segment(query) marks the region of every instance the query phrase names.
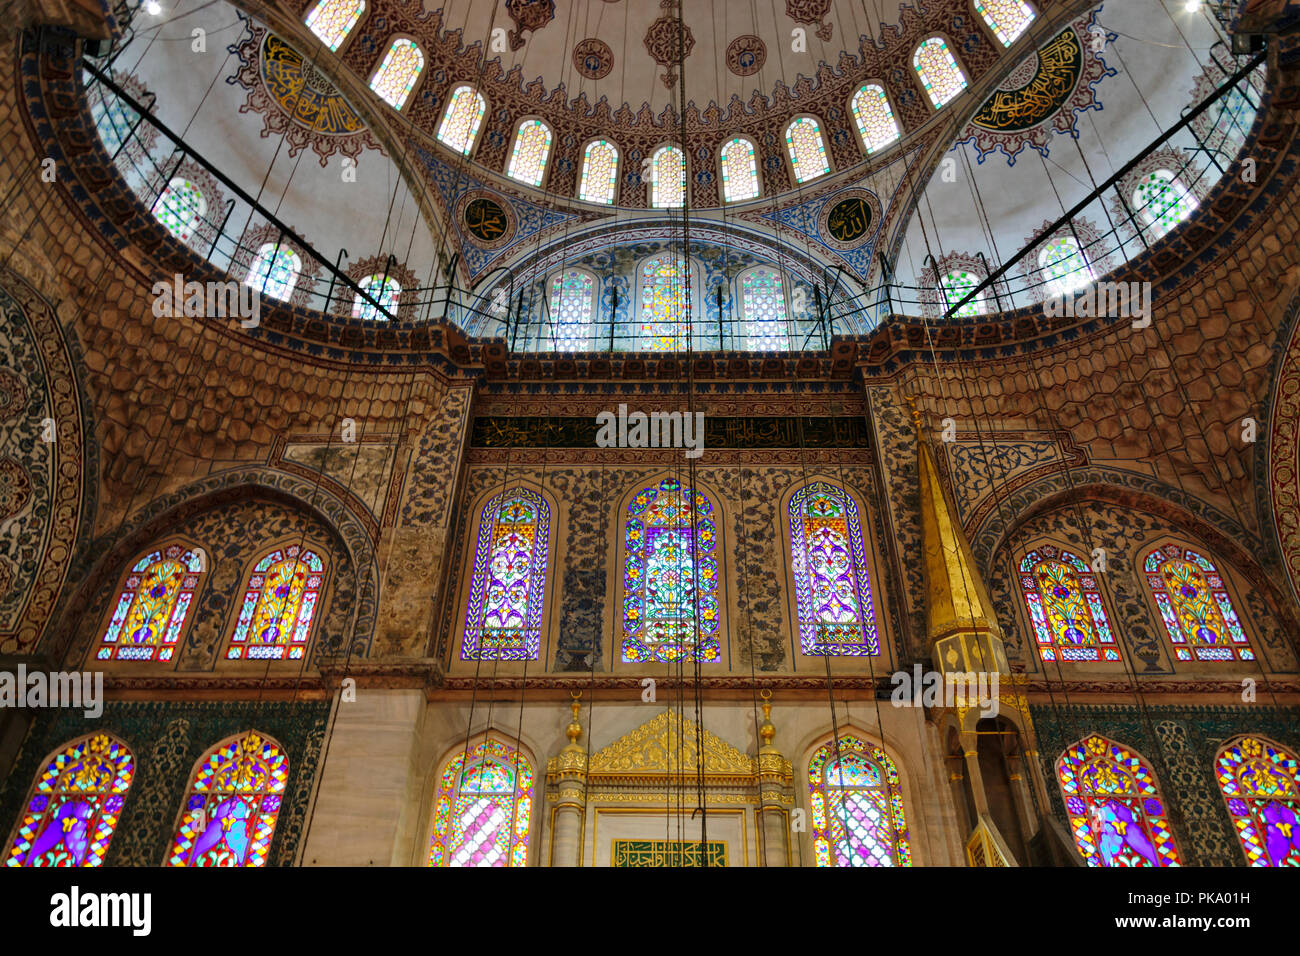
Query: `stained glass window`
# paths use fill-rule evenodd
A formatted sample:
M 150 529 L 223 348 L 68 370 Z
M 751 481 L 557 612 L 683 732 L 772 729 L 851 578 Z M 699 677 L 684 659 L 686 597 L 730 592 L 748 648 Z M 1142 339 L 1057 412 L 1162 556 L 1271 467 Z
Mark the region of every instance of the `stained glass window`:
M 687 284 L 684 261 L 678 257 L 665 253 L 650 257 L 642 263 L 640 272 L 641 284 L 641 348 L 650 351 L 675 351 L 686 348 L 687 332 L 686 302 Z
M 883 88 L 879 85 L 869 84 L 862 87 L 852 98 L 851 107 L 866 150 L 871 153 L 884 148 L 898 139 L 900 132 L 887 96 Z
M 529 829 L 534 792 L 532 767 L 518 751 L 496 740 L 487 739 L 465 750 L 459 751 L 448 763 L 441 777 L 434 812 L 434 829 L 428 864 L 437 867 L 524 867 L 527 863 Z
M 817 480 L 793 494 L 789 506 L 793 573 L 802 653 L 814 656 L 875 656 L 879 649 L 870 581 L 867 569 L 857 503 L 840 487 Z
M 424 54 L 416 43 L 408 39 L 400 38 L 393 41 L 380 66 L 370 82 L 370 88 L 382 99 L 394 108 L 400 110 L 404 105 L 416 82 L 425 62 Z M 447 127 L 448 119 L 444 118 L 443 129 L 439 131 L 439 139 L 446 143 L 447 139 L 443 132 Z M 469 144 L 458 146 L 448 143 L 468 153 Z M 473 137 L 472 132 L 468 139 L 471 144 Z M 473 123 L 476 132 L 478 119 Z M 478 120 L 483 115 L 480 109 Z
M 767 267 L 757 267 L 743 274 L 740 281 L 742 314 L 747 348 L 751 350 L 781 351 L 790 349 L 788 315 L 782 274 L 777 270 Z
M 1161 169 L 1153 172 L 1136 187 L 1133 197 L 1133 207 L 1142 223 L 1150 228 L 1155 238 L 1162 237 L 1190 215 L 1198 204 L 1196 199 L 1182 184 L 1172 172 Z
M 967 81 L 945 41 L 937 36 L 924 41 L 915 51 L 913 65 L 935 109 L 941 108 L 962 92 L 967 87 Z
M 336 51 L 360 18 L 365 8 L 365 0 L 322 0 L 310 12 L 306 18 L 305 23 L 332 51 Z
M 706 496 L 682 485 L 676 478 L 669 478 L 639 491 L 629 506 L 625 536 L 623 652 L 624 662 L 667 661 L 696 657 L 703 662 L 720 660 L 718 586 L 718 564 L 715 552 L 717 536 L 712 507 Z
M 471 150 L 486 111 L 486 102 L 482 95 L 468 85 L 462 85 L 452 91 L 437 135 L 438 139 L 452 149 L 461 153 L 468 154 Z
M 293 544 L 273 551 L 258 561 L 250 575 L 243 602 L 227 655 L 227 659 L 303 659 L 311 625 L 324 581 L 324 563 L 316 553 Z
M 817 867 L 911 867 L 910 837 L 904 809 L 901 783 L 895 764 L 881 748 L 852 736 L 842 736 L 825 744 L 814 753 L 809 766 L 809 784 L 815 858 Z
M 612 204 L 615 200 L 619 151 L 613 143 L 605 140 L 595 140 L 585 147 L 579 192 L 579 198 L 584 201 L 603 204 Z
M 302 261 L 300 256 L 282 243 L 269 242 L 261 245 L 250 267 L 245 284 L 279 300 L 287 300 L 291 294 L 301 273 Z
M 968 295 L 983 281 L 979 275 L 964 269 L 957 269 L 946 273 L 941 280 L 944 312 L 964 299 Z M 965 303 L 953 315 L 957 317 L 968 317 L 982 315 L 987 309 L 986 296 L 980 295 Z
M 553 340 L 555 350 L 565 352 L 589 350 L 592 344 L 595 279 L 591 274 L 579 269 L 571 268 L 551 277 L 549 285 L 550 320 L 553 326 Z
M 111 156 L 118 149 L 131 133 L 133 127 L 139 118 L 139 114 L 118 97 L 110 93 L 104 87 L 98 87 L 98 94 L 91 100 L 91 115 L 98 134 L 104 146 Z
M 552 140 L 551 128 L 539 120 L 525 120 L 518 128 L 507 172 L 511 178 L 532 186 L 540 186 L 543 180 Z
M 280 744 L 252 730 L 244 735 L 216 746 L 205 755 L 190 784 L 180 822 L 166 859 L 168 867 L 226 867 L 265 866 L 289 773 L 289 762 Z
M 720 155 L 720 161 L 724 199 L 729 202 L 741 201 L 756 198 L 760 191 L 758 173 L 754 147 L 751 141 L 742 137 L 735 137 L 723 145 Z
M 98 660 L 171 660 L 204 568 L 201 554 L 174 543 L 161 551 L 155 551 L 140 560 L 128 574 L 97 654 Z
M 180 241 L 188 241 L 195 232 L 207 210 L 207 202 L 201 191 L 188 180 L 181 178 L 173 178 L 154 202 L 152 210 L 153 215 Z
M 655 208 L 679 208 L 684 205 L 686 173 L 684 158 L 681 150 L 674 146 L 662 146 L 653 153 L 650 164 L 650 173 L 651 205 Z
M 1227 591 L 1225 581 L 1211 561 L 1193 550 L 1169 545 L 1149 553 L 1144 567 L 1148 583 L 1179 661 L 1211 661 L 1254 660 L 1255 656 Z
M 1020 584 L 1035 632 L 1039 653 L 1043 661 L 1121 661 L 1102 601 L 1095 576 L 1087 564 L 1070 552 L 1046 545 L 1024 556 L 1020 568 Z
M 1046 285 L 1047 295 L 1062 295 L 1075 293 L 1089 284 L 1095 278 L 1091 267 L 1084 256 L 1078 242 L 1073 236 L 1064 235 L 1056 238 L 1041 248 L 1038 254 L 1039 267 Z
M 402 288 L 397 280 L 391 277 L 386 278 L 381 274 L 373 274 L 359 281 L 358 286 L 368 295 L 378 303 L 378 307 L 359 295 L 355 296 L 352 314 L 354 318 L 381 321 L 387 321 L 388 317 L 379 308 L 386 310 L 389 315 L 396 316 Z
M 823 140 L 818 121 L 810 117 L 798 117 L 785 130 L 785 137 L 796 180 L 801 183 L 820 177 L 831 171 Z
M 1237 835 L 1250 866 L 1300 866 L 1300 775 L 1296 755 L 1266 740 L 1247 736 L 1238 739 L 1221 750 L 1216 761 L 1216 775 Z
M 51 867 L 101 866 L 135 772 L 133 754 L 120 740 L 99 732 L 70 743 L 45 766 L 30 792 L 12 845 L 5 859 L 6 866 Z
M 1160 867 L 1181 865 L 1181 860 L 1153 772 L 1139 755 L 1096 734 L 1068 748 L 1057 762 L 1057 773 L 1071 829 L 1077 845 L 1088 866 Z
M 534 492 L 522 489 L 497 495 L 483 506 L 480 516 L 461 657 L 465 660 L 537 660 L 539 655 L 549 542 L 550 510 L 544 498 Z
M 1005 47 L 1009 47 L 1031 23 L 1035 15 L 1031 7 L 1022 0 L 975 0 L 975 8 Z

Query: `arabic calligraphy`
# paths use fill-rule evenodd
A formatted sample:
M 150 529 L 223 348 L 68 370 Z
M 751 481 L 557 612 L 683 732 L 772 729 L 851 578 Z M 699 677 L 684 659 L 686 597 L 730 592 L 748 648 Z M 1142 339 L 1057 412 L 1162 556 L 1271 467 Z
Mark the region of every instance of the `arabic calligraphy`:
M 347 104 L 337 90 L 313 69 L 305 65 L 301 56 L 278 37 L 269 33 L 264 40 L 259 66 L 262 79 L 275 102 L 296 123 L 314 132 L 335 135 L 355 134 L 365 128 L 361 119 Z
M 726 843 L 721 841 L 710 841 L 706 844 L 694 841 L 642 840 L 613 840 L 612 866 L 620 867 L 727 867 Z
M 869 444 L 865 422 L 859 417 L 720 417 L 706 416 L 705 420 L 704 447 L 739 449 L 768 448 L 866 448 Z M 537 447 L 572 448 L 595 447 L 599 427 L 592 418 L 491 416 L 474 418 L 470 445 L 480 448 Z
M 1079 37 L 1073 29 L 1067 29 L 1037 52 L 1038 68 L 1027 84 L 1015 90 L 997 90 L 984 104 L 972 120 L 973 125 L 1000 132 L 1017 132 L 1029 129 L 1049 119 L 1061 109 L 1074 91 L 1083 72 L 1084 53 Z
M 485 242 L 492 242 L 504 236 L 508 227 L 508 220 L 504 209 L 497 203 L 490 199 L 479 197 L 471 200 L 465 207 L 463 214 L 464 225 L 475 238 Z
M 868 203 L 860 196 L 853 196 L 840 201 L 831 210 L 827 220 L 827 230 L 835 240 L 845 243 L 860 239 L 868 233 L 872 222 L 872 210 Z

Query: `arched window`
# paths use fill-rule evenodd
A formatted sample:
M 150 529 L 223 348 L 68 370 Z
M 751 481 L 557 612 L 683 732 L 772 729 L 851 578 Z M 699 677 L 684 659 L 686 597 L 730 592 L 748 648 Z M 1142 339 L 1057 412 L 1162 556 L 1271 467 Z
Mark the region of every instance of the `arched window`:
M 899 138 L 900 132 L 887 96 L 883 88 L 879 85 L 869 84 L 860 88 L 851 101 L 851 106 L 861 138 L 868 153 L 872 153 L 888 146 Z
M 98 660 L 171 660 L 204 567 L 201 553 L 173 544 L 160 551 L 154 551 L 137 562 L 127 577 L 97 654 Z
M 1175 174 L 1164 168 L 1153 172 L 1137 185 L 1132 198 L 1133 207 L 1141 223 L 1150 230 L 1154 238 L 1160 238 L 1188 217 L 1198 204 L 1191 192 L 1180 182 Z
M 227 655 L 227 659 L 303 659 L 312 621 L 325 579 L 323 561 L 316 553 L 293 544 L 273 551 L 259 560 L 250 575 L 236 626 Z
M 270 242 L 261 245 L 249 269 L 245 284 L 281 301 L 288 300 L 302 271 L 302 260 L 298 254 L 282 243 Z
M 132 129 L 139 117 L 138 113 L 132 109 L 119 97 L 110 93 L 103 87 L 99 87 L 97 93 L 90 101 L 91 116 L 101 141 L 108 152 L 114 154 L 131 133 Z
M 552 140 L 551 130 L 544 122 L 534 119 L 522 121 L 517 131 L 507 173 L 511 178 L 531 186 L 540 186 L 543 180 Z
M 817 867 L 911 867 L 910 840 L 899 776 L 892 759 L 879 747 L 853 736 L 842 736 L 825 744 L 814 753 L 809 766 L 809 784 L 815 858 Z
M 428 864 L 435 867 L 522 867 L 527 865 L 529 831 L 534 792 L 532 767 L 519 751 L 489 737 L 467 749 L 458 750 L 448 762 L 441 776 L 434 811 L 434 828 Z
M 870 581 L 867 569 L 858 508 L 853 499 L 841 487 L 822 481 L 813 481 L 795 493 L 789 503 L 792 561 L 802 653 L 812 656 L 875 656 L 879 648 Z
M 973 272 L 959 268 L 947 272 L 941 277 L 940 281 L 944 312 L 964 299 L 983 281 L 982 277 Z M 953 313 L 955 317 L 970 317 L 984 314 L 987 310 L 987 298 L 981 294 L 968 301 Z
M 785 137 L 796 180 L 800 183 L 806 182 L 826 174 L 831 170 L 826 153 L 823 139 L 818 121 L 810 117 L 798 117 L 785 129 Z
M 521 489 L 496 495 L 484 505 L 480 515 L 461 656 L 463 660 L 535 660 L 539 657 L 549 545 L 550 509 L 545 499 L 533 491 Z
M 207 202 L 202 192 L 188 180 L 181 178 L 173 178 L 154 202 L 151 213 L 179 240 L 185 242 L 191 238 L 207 211 Z
M 1219 752 L 1215 767 L 1218 784 L 1225 798 L 1234 829 L 1250 866 L 1300 866 L 1300 771 L 1294 754 L 1266 740 L 1245 736 L 1233 741 Z
M 1071 830 L 1079 850 L 1089 866 L 1157 867 L 1181 865 L 1181 860 L 1153 771 L 1139 755 L 1116 743 L 1094 734 L 1067 749 L 1057 762 L 1057 774 Z
M 606 140 L 596 140 L 585 146 L 579 192 L 579 198 L 584 201 L 602 204 L 613 204 L 616 195 L 617 175 L 619 154 L 616 145 Z
M 1049 295 L 1062 295 L 1073 294 L 1091 283 L 1095 276 L 1076 239 L 1069 235 L 1061 235 L 1043 246 L 1038 253 L 1038 265 L 1046 285 L 1045 292 Z
M 382 99 L 395 109 L 400 110 L 408 98 L 425 63 L 424 54 L 414 41 L 403 38 L 395 39 L 370 82 L 370 88 Z M 439 139 L 447 142 L 440 130 Z M 468 152 L 467 146 L 461 151 Z M 447 122 L 444 118 L 444 129 Z
M 386 321 L 389 315 L 396 316 L 402 289 L 398 281 L 391 277 L 386 278 L 381 274 L 373 274 L 359 281 L 358 286 L 377 303 L 378 307 L 359 295 L 355 296 L 352 314 L 353 318 L 381 321 Z M 381 311 L 381 307 L 388 315 Z
M 728 202 L 736 202 L 756 198 L 760 191 L 754 144 L 745 137 L 735 137 L 723 145 L 720 152 L 720 161 L 724 199 Z
M 1087 564 L 1076 555 L 1049 545 L 1027 553 L 1020 564 L 1020 584 L 1035 632 L 1040 655 L 1043 661 L 1121 661 L 1100 595 L 1095 577 Z
M 975 0 L 976 9 L 999 40 L 1006 47 L 1011 46 L 1033 20 L 1035 15 L 1031 7 L 1023 0 Z
M 914 52 L 913 65 L 933 105 L 937 109 L 945 105 L 962 92 L 967 87 L 967 81 L 945 41 L 939 37 L 931 37 L 923 42 Z
M 548 295 L 555 350 L 563 352 L 589 350 L 592 344 L 595 290 L 595 277 L 581 269 L 571 268 L 550 277 Z
M 1143 564 L 1147 580 L 1179 661 L 1231 661 L 1237 658 L 1251 662 L 1255 657 L 1226 588 L 1223 578 L 1210 560 L 1191 549 L 1170 545 L 1151 551 Z
M 365 0 L 321 0 L 310 12 L 304 21 L 307 26 L 332 52 L 337 50 L 361 16 L 365 9 Z
M 134 775 L 134 757 L 122 741 L 98 732 L 70 743 L 46 764 L 31 789 L 4 864 L 15 867 L 101 866 Z
M 684 157 L 680 149 L 669 144 L 658 148 L 651 157 L 650 172 L 651 205 L 655 208 L 679 208 L 684 206 L 686 174 Z
M 683 258 L 667 253 L 661 253 L 644 260 L 640 270 L 641 294 L 641 348 L 650 351 L 676 351 L 686 346 L 686 305 L 688 279 Z
M 436 137 L 451 149 L 467 155 L 471 150 L 486 111 L 486 100 L 472 86 L 462 85 L 453 90 L 449 97 L 444 115 Z
M 267 858 L 289 774 L 289 762 L 280 744 L 254 730 L 213 747 L 202 759 L 190 783 L 177 830 L 165 864 L 172 867 L 215 867 L 264 866 Z
M 718 591 L 718 564 L 715 554 L 717 536 L 712 507 L 706 496 L 683 485 L 673 477 L 640 490 L 629 506 L 625 536 L 626 553 L 624 571 L 623 662 L 672 661 L 684 658 L 708 662 L 720 659 Z
M 761 265 L 746 272 L 740 277 L 741 311 L 747 348 L 751 350 L 781 351 L 790 349 L 789 320 L 782 274 L 778 270 Z

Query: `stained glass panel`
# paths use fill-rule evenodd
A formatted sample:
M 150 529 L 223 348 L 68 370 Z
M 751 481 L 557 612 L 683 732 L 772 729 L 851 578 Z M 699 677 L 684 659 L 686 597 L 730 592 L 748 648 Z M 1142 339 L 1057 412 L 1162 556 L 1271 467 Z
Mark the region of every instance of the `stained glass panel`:
M 935 109 L 942 107 L 962 92 L 967 87 L 967 81 L 943 38 L 933 37 L 924 41 L 915 51 L 913 65 Z
M 1020 564 L 1020 584 L 1035 632 L 1040 657 L 1045 661 L 1121 661 L 1120 655 L 1103 605 L 1096 578 L 1087 564 L 1070 552 L 1047 545 L 1026 555 Z
M 99 87 L 98 92 L 91 101 L 91 116 L 102 143 L 111 156 L 131 134 L 132 128 L 139 118 L 139 114 L 118 97 L 109 93 L 105 88 Z
M 809 786 L 815 860 L 818 867 L 872 867 L 911 866 L 910 837 L 904 809 L 901 783 L 895 764 L 881 748 L 853 736 L 844 736 L 826 743 L 814 753 L 809 766 Z
M 954 270 L 946 273 L 941 280 L 944 312 L 961 301 L 983 281 L 979 275 L 965 270 Z M 953 315 L 957 317 L 968 317 L 981 315 L 986 311 L 987 305 L 986 297 L 982 295 L 974 298 L 964 304 Z
M 278 744 L 253 730 L 242 737 L 217 746 L 206 755 L 189 786 L 179 826 L 168 852 L 167 867 L 212 867 L 265 866 L 289 773 L 289 761 Z
M 322 0 L 310 12 L 304 22 L 312 32 L 325 43 L 332 52 L 337 50 L 350 31 L 360 18 L 365 8 L 365 0 Z
M 227 654 L 227 659 L 303 659 L 308 641 L 311 624 L 324 581 L 324 563 L 317 554 L 296 544 L 274 551 L 259 560 L 250 576 L 244 599 Z
M 533 769 L 520 753 L 497 740 L 487 739 L 457 754 L 450 760 L 441 777 L 434 813 L 434 830 L 429 857 L 430 866 L 467 867 L 521 867 L 527 864 L 528 841 L 533 795 Z
M 641 268 L 641 348 L 650 351 L 675 351 L 685 348 L 687 336 L 686 297 L 687 293 L 684 261 L 666 253 L 646 259 Z
M 720 660 L 718 589 L 718 564 L 715 552 L 717 534 L 711 505 L 706 496 L 682 485 L 676 478 L 668 478 L 639 492 L 629 506 L 625 532 L 623 661 L 673 661 L 694 656 L 703 662 Z
M 881 86 L 872 84 L 863 86 L 854 96 L 851 105 L 858 129 L 868 154 L 885 147 L 897 140 L 900 134 L 892 109 L 885 92 Z
M 1087 286 L 1094 278 L 1093 271 L 1083 255 L 1077 240 L 1070 236 L 1059 236 L 1041 249 L 1038 255 L 1039 267 L 1046 285 L 1046 293 L 1050 295 L 1072 294 Z
M 102 864 L 135 772 L 132 752 L 120 741 L 105 734 L 94 734 L 71 743 L 45 767 L 33 786 L 4 864 L 13 867 L 90 867 Z
M 742 137 L 736 137 L 724 144 L 721 150 L 720 159 L 724 199 L 729 202 L 741 201 L 756 198 L 760 192 L 757 166 L 753 143 Z
M 618 150 L 612 143 L 605 140 L 597 140 L 587 145 L 585 150 L 578 198 L 588 202 L 610 204 L 614 202 L 616 192 L 618 157 Z
M 1300 773 L 1295 755 L 1269 741 L 1247 736 L 1238 739 L 1220 751 L 1216 763 L 1216 776 L 1241 846 L 1250 866 L 1300 867 Z
M 378 307 L 359 295 L 355 296 L 352 314 L 354 318 L 379 321 L 387 321 L 388 317 L 379 308 L 386 310 L 389 315 L 396 316 L 402 289 L 397 280 L 391 277 L 386 278 L 381 274 L 373 274 L 359 281 L 358 286 L 377 303 Z
M 1147 580 L 1173 646 L 1176 658 L 1181 661 L 1251 661 L 1256 658 L 1227 591 L 1224 580 L 1213 563 L 1193 550 L 1170 544 L 1149 554 L 1144 564 Z
M 549 543 L 550 509 L 544 498 L 534 492 L 522 489 L 495 496 L 481 509 L 461 655 L 463 660 L 537 660 L 539 655 Z
M 1088 866 L 1160 867 L 1181 865 L 1181 860 L 1167 816 L 1165 805 L 1150 767 L 1139 755 L 1098 735 L 1092 735 L 1064 751 L 1057 764 L 1058 778 L 1073 837 Z
M 785 137 L 796 180 L 800 183 L 806 182 L 826 174 L 831 171 L 818 121 L 810 117 L 798 117 L 786 128 Z
M 152 214 L 179 240 L 185 242 L 192 237 L 207 210 L 207 202 L 201 191 L 189 181 L 181 178 L 173 178 L 152 205 Z
M 650 169 L 652 206 L 656 208 L 679 208 L 684 206 L 686 173 L 684 158 L 681 150 L 673 146 L 664 146 L 656 150 L 651 159 Z
M 551 277 L 549 287 L 550 318 L 554 328 L 554 350 L 564 352 L 586 351 L 592 347 L 595 279 L 591 274 L 579 269 L 569 269 Z
M 174 543 L 161 551 L 155 551 L 140 560 L 128 574 L 96 656 L 100 660 L 171 660 L 204 567 L 201 554 Z
M 782 273 L 766 266 L 748 270 L 741 278 L 741 304 L 746 340 L 746 347 L 751 350 L 782 351 L 790 349 L 788 317 Z
M 812 656 L 874 656 L 880 653 L 870 581 L 867 569 L 857 504 L 841 487 L 816 480 L 793 494 L 789 506 L 792 560 L 802 653 Z
M 420 48 L 411 40 L 400 38 L 394 40 L 370 83 L 370 88 L 382 99 L 394 108 L 400 110 L 407 100 L 424 65 L 424 55 Z M 468 145 L 458 147 L 449 143 L 463 152 L 468 152 Z M 447 139 L 440 130 L 439 139 L 446 143 Z M 447 118 L 443 118 L 443 128 L 447 128 Z M 477 120 L 473 127 L 477 130 Z M 479 118 L 483 115 L 480 109 Z
M 1009 47 L 1031 23 L 1035 15 L 1031 7 L 1022 0 L 975 0 L 976 9 L 1004 46 Z
M 301 273 L 302 263 L 300 256 L 284 245 L 272 242 L 261 245 L 249 269 L 245 284 L 267 295 L 279 300 L 287 300 L 291 294 Z
M 540 186 L 543 180 L 552 140 L 551 130 L 546 124 L 538 120 L 525 120 L 520 126 L 517 132 L 507 174 L 514 179 L 532 186 Z
M 1162 169 L 1151 173 L 1137 187 L 1133 196 L 1133 206 L 1141 222 L 1149 227 L 1154 238 L 1162 237 L 1189 216 L 1198 204 L 1196 199 L 1178 180 L 1172 172 Z

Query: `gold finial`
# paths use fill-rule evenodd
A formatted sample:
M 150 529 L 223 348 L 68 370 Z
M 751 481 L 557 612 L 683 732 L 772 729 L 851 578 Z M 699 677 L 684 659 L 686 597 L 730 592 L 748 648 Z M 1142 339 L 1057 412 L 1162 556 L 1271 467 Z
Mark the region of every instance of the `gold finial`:
M 763 713 L 763 722 L 759 728 L 759 735 L 763 742 L 763 750 L 771 749 L 776 729 L 770 720 L 771 706 L 771 691 L 767 688 L 759 692 L 763 702 L 761 706 Z
M 566 749 L 579 749 L 577 742 L 582 733 L 582 728 L 579 722 L 579 713 L 581 705 L 581 691 L 571 691 L 570 696 L 572 700 L 571 705 L 572 719 L 566 730 L 566 735 L 570 742 Z
M 918 436 L 924 435 L 925 431 L 922 414 L 917 405 L 918 400 L 918 396 L 914 394 L 906 394 L 902 397 L 909 407 L 914 426 Z

